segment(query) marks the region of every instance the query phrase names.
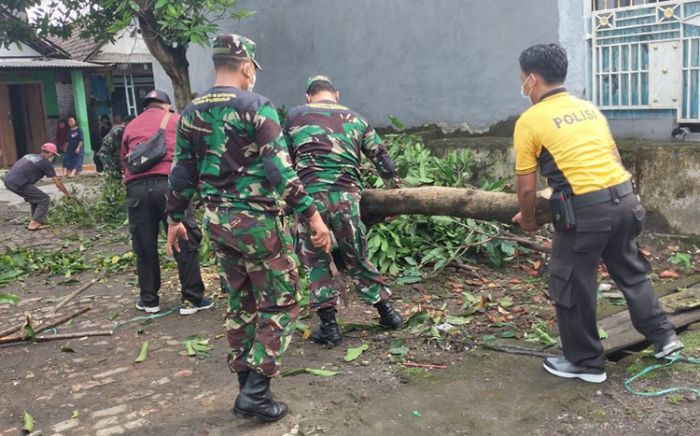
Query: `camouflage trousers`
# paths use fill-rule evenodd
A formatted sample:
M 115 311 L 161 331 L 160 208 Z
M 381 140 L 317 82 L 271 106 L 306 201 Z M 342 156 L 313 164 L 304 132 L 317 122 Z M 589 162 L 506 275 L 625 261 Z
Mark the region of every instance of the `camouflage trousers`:
M 218 261 L 221 284 L 228 293 L 229 305 L 225 323 L 229 345 L 232 349 L 229 364 L 232 371 L 241 372 L 251 369 L 269 377 L 279 374 L 280 362 L 291 340 L 299 310 L 297 301 L 298 261 L 293 249 L 291 236 L 282 224 L 280 218 L 271 214 L 220 208 L 214 210 L 206 209 L 205 224 L 210 236 Z
M 337 241 L 337 247 L 361 297 L 366 303 L 373 304 L 389 298 L 391 293 L 382 276 L 368 258 L 366 238 L 366 229 L 360 217 L 360 193 L 356 192 L 330 191 L 312 194 L 316 207 Z M 331 255 L 316 249 L 311 242 L 311 234 L 306 225 L 297 220 L 295 227 L 296 250 L 307 274 L 311 293 L 310 307 L 315 310 L 337 306 L 339 292 L 332 287 L 332 278 L 330 270 Z

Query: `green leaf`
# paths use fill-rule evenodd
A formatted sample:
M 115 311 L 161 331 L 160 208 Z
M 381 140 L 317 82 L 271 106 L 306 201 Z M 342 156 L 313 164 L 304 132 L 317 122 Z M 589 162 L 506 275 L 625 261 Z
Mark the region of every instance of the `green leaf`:
M 503 338 L 514 338 L 517 336 L 517 332 L 510 330 L 509 331 L 505 331 L 501 333 L 500 337 Z
M 602 340 L 604 340 L 608 338 L 609 336 L 606 330 L 602 328 L 599 328 L 598 330 L 599 338 Z
M 0 304 L 7 304 L 16 305 L 22 299 L 18 295 L 9 293 L 0 293 Z
M 337 375 L 337 371 L 324 370 L 320 369 L 306 368 L 306 372 L 310 373 L 310 374 L 322 377 L 331 377 Z
M 514 303 L 513 303 L 512 299 L 508 298 L 501 298 L 498 303 L 501 307 L 505 309 L 510 307 L 513 306 Z
M 466 317 L 454 316 L 448 315 L 445 321 L 450 324 L 455 326 L 464 325 L 468 324 L 471 320 L 471 317 Z
M 134 362 L 136 363 L 140 363 L 146 360 L 148 353 L 149 345 L 149 341 L 144 341 L 142 345 L 139 353 L 137 357 Z
M 205 339 L 197 335 L 193 335 L 181 341 L 181 343 L 186 347 L 187 355 L 191 357 L 196 356 L 202 358 L 207 357 L 210 355 L 209 353 L 213 348 L 208 339 Z
M 406 324 L 410 327 L 416 326 L 417 325 L 426 323 L 430 318 L 429 314 L 426 310 L 422 310 L 424 311 L 417 312 L 412 315 L 411 316 L 406 322 Z
M 35 338 L 36 334 L 28 319 L 22 329 L 23 333 L 23 337 L 27 339 L 33 340 Z
M 307 370 L 304 368 L 293 368 L 295 369 L 291 369 L 285 370 L 280 372 L 280 377 L 285 377 L 303 374 L 307 373 Z
M 481 341 L 487 343 L 492 342 L 497 340 L 497 338 L 495 335 L 489 334 L 491 335 L 485 335 L 481 337 Z
M 355 348 L 349 348 L 346 353 L 344 359 L 346 362 L 350 362 L 355 360 L 365 351 L 369 349 L 369 345 L 368 343 L 364 343 L 360 346 Z
M 35 421 L 33 417 L 26 411 L 24 411 L 23 420 L 23 430 L 28 433 L 29 433 L 33 432 L 35 424 Z
M 388 351 L 390 354 L 395 355 L 403 356 L 409 353 L 410 349 L 404 345 L 398 345 L 400 346 L 395 346 L 390 348 Z
M 80 413 L 79 409 L 76 409 L 72 411 L 71 419 L 75 419 L 79 417 Z
M 390 114 L 389 119 L 392 124 L 397 130 L 401 131 L 405 130 L 405 126 L 400 119 L 395 116 L 391 115 Z

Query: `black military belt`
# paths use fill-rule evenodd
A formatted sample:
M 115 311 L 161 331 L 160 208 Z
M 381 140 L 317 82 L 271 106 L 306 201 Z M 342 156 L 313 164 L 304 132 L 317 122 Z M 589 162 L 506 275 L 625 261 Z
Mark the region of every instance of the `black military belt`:
M 581 195 L 576 195 L 572 197 L 574 209 L 587 207 L 593 205 L 610 201 L 617 202 L 622 198 L 633 193 L 634 191 L 632 181 L 627 181 L 620 184 L 607 188 Z

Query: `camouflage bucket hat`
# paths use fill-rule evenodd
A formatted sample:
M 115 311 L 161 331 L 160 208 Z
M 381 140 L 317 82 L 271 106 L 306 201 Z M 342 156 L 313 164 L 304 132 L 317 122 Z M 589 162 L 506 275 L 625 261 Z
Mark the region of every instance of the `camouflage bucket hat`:
M 257 69 L 262 70 L 256 59 L 256 44 L 251 39 L 235 34 L 223 34 L 215 37 L 212 42 L 213 56 L 223 56 L 251 60 Z
M 318 75 L 310 77 L 307 79 L 306 88 L 307 93 L 309 89 L 314 83 L 319 82 L 326 82 L 330 84 L 332 86 L 334 86 L 332 82 L 327 76 L 321 75 Z

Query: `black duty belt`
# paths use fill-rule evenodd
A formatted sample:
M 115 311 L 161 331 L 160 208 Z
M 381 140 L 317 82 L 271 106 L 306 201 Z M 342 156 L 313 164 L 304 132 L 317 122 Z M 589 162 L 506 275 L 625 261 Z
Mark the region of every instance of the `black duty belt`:
M 610 201 L 617 202 L 622 198 L 633 193 L 634 191 L 632 181 L 627 181 L 620 184 L 607 188 L 580 195 L 576 195 L 572 197 L 573 205 L 575 209 L 587 207 L 593 205 Z

